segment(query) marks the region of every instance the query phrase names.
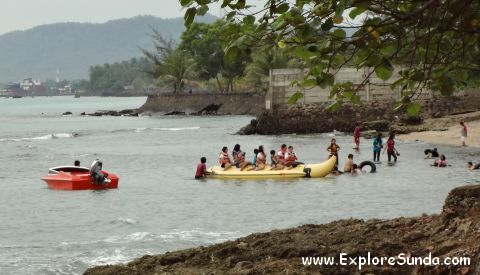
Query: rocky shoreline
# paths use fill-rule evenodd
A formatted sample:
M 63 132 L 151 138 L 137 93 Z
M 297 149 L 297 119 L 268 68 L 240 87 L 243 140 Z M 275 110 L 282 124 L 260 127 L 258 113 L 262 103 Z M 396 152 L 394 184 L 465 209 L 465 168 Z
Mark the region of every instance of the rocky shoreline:
M 85 274 L 89 275 L 128 274 L 132 275 L 151 274 L 330 274 L 480 274 L 480 184 L 454 188 L 447 197 L 441 214 L 407 218 L 403 217 L 390 220 L 371 219 L 366 221 L 355 219 L 342 220 L 320 225 L 304 225 L 296 228 L 253 234 L 236 240 L 214 245 L 177 251 L 154 256 L 148 255 L 123 265 L 100 266 L 88 269 Z M 441 265 L 364 266 L 360 272 L 357 265 L 335 266 L 303 266 L 301 257 L 319 256 L 334 257 L 338 263 L 340 253 L 347 253 L 349 257 L 366 256 L 369 251 L 376 256 L 396 256 L 403 252 L 406 258 L 427 257 L 431 252 L 433 257 L 470 257 L 470 265 L 451 266 Z
M 352 132 L 358 122 L 362 131 L 366 132 L 370 131 L 375 132 L 393 132 L 397 134 L 406 134 L 414 132 L 433 131 L 446 131 L 451 126 L 461 121 L 471 121 L 480 120 L 480 112 L 473 110 L 466 110 L 448 114 L 439 114 L 435 117 L 426 114 L 422 114 L 417 117 L 408 117 L 404 111 L 394 111 L 393 106 L 379 107 L 347 105 L 336 111 L 327 110 L 324 106 L 310 105 L 311 106 L 293 105 L 280 108 L 273 111 L 265 111 L 254 119 L 249 124 L 238 131 L 237 134 L 244 135 L 260 134 L 265 135 L 292 134 L 301 134 L 320 133 L 336 131 L 347 132 Z

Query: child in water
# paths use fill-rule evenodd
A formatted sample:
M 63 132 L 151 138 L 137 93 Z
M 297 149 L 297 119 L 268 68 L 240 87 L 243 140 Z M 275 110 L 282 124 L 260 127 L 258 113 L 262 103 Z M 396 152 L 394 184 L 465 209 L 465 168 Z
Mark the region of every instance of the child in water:
M 205 157 L 201 157 L 200 162 L 197 166 L 195 177 L 195 179 L 201 179 L 205 177 L 209 173 L 206 170 L 206 159 Z
M 330 154 L 329 158 L 333 156 L 337 157 L 336 158 L 336 166 L 338 166 L 338 153 L 340 149 L 340 145 L 339 147 L 337 143 L 336 145 L 336 140 L 334 137 L 331 141 L 331 143 L 327 148 L 327 150 Z

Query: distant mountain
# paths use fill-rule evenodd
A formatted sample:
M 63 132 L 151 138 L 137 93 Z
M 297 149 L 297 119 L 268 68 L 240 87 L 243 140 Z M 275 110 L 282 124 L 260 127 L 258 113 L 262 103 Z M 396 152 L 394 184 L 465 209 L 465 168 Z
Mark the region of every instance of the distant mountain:
M 60 79 L 76 80 L 75 79 L 87 78 L 89 66 L 120 61 L 141 56 L 139 48 L 152 49 L 151 32 L 150 25 L 165 35 L 177 39 L 184 30 L 184 23 L 183 18 L 163 19 L 152 16 L 139 16 L 135 18 L 114 20 L 102 24 L 82 23 L 59 23 L 39 26 L 28 30 L 11 32 L 0 36 L 0 82 L 18 81 L 26 77 L 31 77 L 37 79 L 55 79 L 58 69 Z M 198 17 L 203 22 L 212 22 L 217 18 L 212 16 Z

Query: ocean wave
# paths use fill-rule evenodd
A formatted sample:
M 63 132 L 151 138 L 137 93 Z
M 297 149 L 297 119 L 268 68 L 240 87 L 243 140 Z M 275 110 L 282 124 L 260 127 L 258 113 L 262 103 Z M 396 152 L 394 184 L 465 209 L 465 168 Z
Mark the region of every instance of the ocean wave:
M 135 220 L 128 218 L 120 218 L 116 219 L 110 222 L 112 224 L 122 224 L 131 225 L 138 224 L 139 222 Z
M 163 127 L 145 128 L 138 128 L 134 131 L 136 132 L 140 132 L 152 130 L 157 131 L 180 131 L 193 130 L 197 130 L 201 128 L 197 126 L 193 126 L 191 127 Z
M 86 259 L 87 264 L 91 266 L 101 265 L 112 264 L 117 264 L 124 263 L 132 259 L 131 258 L 125 255 L 124 255 L 122 250 L 120 249 L 114 249 L 116 250 L 110 252 L 106 251 L 103 252 L 102 255 L 96 257 L 92 259 Z
M 53 133 L 55 134 L 51 134 L 40 136 L 34 137 L 14 138 L 4 138 L 0 139 L 0 142 L 11 141 L 17 142 L 22 141 L 26 141 L 45 140 L 57 139 L 66 138 L 74 138 L 79 136 L 79 134 L 75 133 Z
M 155 234 L 148 232 L 136 232 L 123 236 L 113 236 L 106 239 L 105 242 L 110 243 L 123 243 L 127 242 L 146 241 L 150 241 L 155 239 Z

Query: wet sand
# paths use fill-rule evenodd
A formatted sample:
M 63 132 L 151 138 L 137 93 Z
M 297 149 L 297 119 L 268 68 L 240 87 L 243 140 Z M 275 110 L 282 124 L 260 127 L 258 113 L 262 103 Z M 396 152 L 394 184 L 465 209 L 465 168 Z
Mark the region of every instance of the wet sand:
M 459 122 L 463 119 L 467 120 L 468 134 L 466 141 L 467 146 L 472 147 L 480 148 L 480 120 L 476 120 L 470 121 L 477 112 L 467 116 L 451 116 L 447 121 L 445 118 L 439 119 L 433 119 L 427 123 L 432 123 L 432 129 L 439 128 L 444 128 L 440 130 L 430 131 L 414 132 L 407 134 L 397 135 L 397 139 L 408 141 L 421 141 L 433 144 L 457 146 L 461 146 L 461 141 L 460 137 L 461 129 Z

